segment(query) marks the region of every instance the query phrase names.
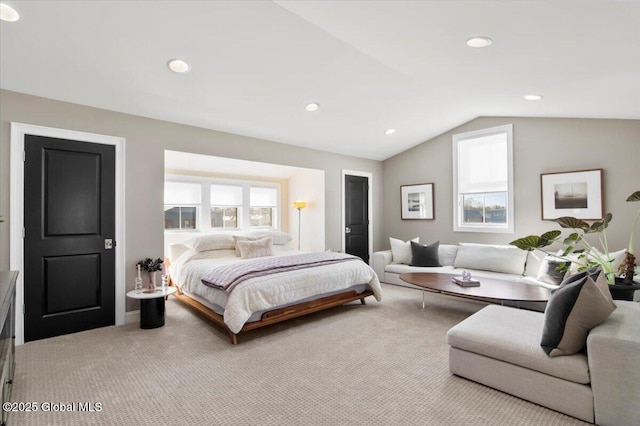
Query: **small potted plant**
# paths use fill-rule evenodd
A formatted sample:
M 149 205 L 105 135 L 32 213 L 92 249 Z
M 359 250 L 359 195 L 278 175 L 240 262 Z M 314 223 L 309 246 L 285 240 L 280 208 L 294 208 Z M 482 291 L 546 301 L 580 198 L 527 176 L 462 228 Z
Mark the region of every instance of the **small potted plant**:
M 148 273 L 149 281 L 149 289 L 155 289 L 156 285 L 156 272 L 163 270 L 163 260 L 160 258 L 154 259 L 150 258 L 146 258 L 136 263 L 136 266 L 138 269 L 138 275 L 140 275 L 140 270 L 146 271 Z
M 572 261 L 579 264 L 579 271 L 595 266 L 600 266 L 610 285 L 621 284 L 632 285 L 636 262 L 634 251 L 633 237 L 640 217 L 640 210 L 639 210 L 631 227 L 629 245 L 622 263 L 618 269 L 614 270 L 614 259 L 609 249 L 606 232 L 608 226 L 612 219 L 612 213 L 607 213 L 604 218 L 590 224 L 583 220 L 568 216 L 552 220 L 565 229 L 569 229 L 573 231 L 569 236 L 563 238 L 561 230 L 552 230 L 538 236 L 532 235 L 512 241 L 510 244 L 527 251 L 538 250 L 546 254 L 567 261 L 560 265 L 558 269 L 567 269 Z M 558 254 L 549 252 L 543 249 L 559 241 L 564 245 L 564 250 Z M 627 202 L 640 201 L 640 191 L 636 191 L 627 198 Z M 601 248 L 598 248 L 585 237 L 591 234 L 595 234 Z

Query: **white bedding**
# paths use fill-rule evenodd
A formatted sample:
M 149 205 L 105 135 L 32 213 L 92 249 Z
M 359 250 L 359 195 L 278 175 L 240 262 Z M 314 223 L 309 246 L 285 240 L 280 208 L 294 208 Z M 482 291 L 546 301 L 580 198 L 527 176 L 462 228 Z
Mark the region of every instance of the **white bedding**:
M 238 333 L 254 312 L 266 311 L 284 305 L 293 303 L 317 295 L 343 290 L 358 284 L 367 284 L 368 289 L 372 290 L 377 301 L 381 301 L 381 287 L 377 276 L 371 267 L 363 262 L 346 262 L 280 273 L 268 276 L 250 279 L 240 284 L 230 293 L 206 286 L 200 281 L 214 266 L 245 261 L 235 255 L 234 250 L 215 250 L 200 252 L 186 250 L 170 267 L 171 280 L 184 291 L 204 298 L 211 303 L 224 308 L 224 321 L 232 332 Z M 295 254 L 299 252 L 284 246 L 273 246 L 275 256 Z

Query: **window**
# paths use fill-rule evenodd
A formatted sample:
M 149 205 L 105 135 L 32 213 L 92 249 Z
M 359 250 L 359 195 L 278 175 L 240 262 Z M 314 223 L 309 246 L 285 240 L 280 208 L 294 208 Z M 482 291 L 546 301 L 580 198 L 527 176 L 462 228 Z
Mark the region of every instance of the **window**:
M 242 207 L 243 190 L 242 186 L 212 184 L 210 187 L 211 211 L 211 227 L 215 229 L 230 229 L 239 228 L 238 224 L 242 222 L 239 219 L 239 213 Z
M 172 231 L 192 230 L 202 232 L 257 228 L 280 229 L 279 209 L 280 205 L 280 183 L 217 178 L 206 178 L 191 176 L 166 175 L 165 186 L 165 230 Z
M 188 230 L 193 230 L 198 229 L 198 221 L 197 219 L 198 209 L 201 203 L 201 187 L 199 183 L 177 182 L 165 182 L 164 193 L 164 207 L 165 229 L 179 230 L 183 229 Z
M 276 188 L 256 187 L 250 187 L 250 227 L 263 227 L 274 228 L 274 219 L 277 217 L 276 210 L 278 203 L 278 192 Z
M 453 137 L 454 223 L 454 231 L 479 232 L 495 232 L 514 233 L 513 172 L 513 157 L 512 124 L 455 135 Z

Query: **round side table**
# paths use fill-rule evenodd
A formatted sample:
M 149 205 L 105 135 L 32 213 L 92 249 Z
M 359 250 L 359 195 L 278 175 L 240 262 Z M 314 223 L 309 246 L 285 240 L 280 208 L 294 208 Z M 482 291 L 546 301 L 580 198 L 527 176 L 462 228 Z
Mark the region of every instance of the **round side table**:
M 147 289 L 129 291 L 126 296 L 133 299 L 138 299 L 141 301 L 140 316 L 140 329 L 151 329 L 164 326 L 165 322 L 165 299 L 167 296 L 176 292 L 176 287 L 166 287 L 163 289 L 157 289 L 152 291 Z

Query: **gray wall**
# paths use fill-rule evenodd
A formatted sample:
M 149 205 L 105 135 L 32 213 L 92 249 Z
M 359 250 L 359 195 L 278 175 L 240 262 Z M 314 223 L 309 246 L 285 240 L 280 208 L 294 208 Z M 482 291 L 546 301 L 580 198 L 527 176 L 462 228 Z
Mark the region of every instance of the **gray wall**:
M 554 222 L 541 221 L 540 174 L 544 173 L 603 168 L 605 211 L 613 213 L 613 220 L 608 231 L 610 249 L 627 248 L 630 228 L 640 203 L 625 203 L 626 197 L 640 188 L 640 120 L 484 117 L 474 120 L 384 161 L 383 166 L 384 182 L 383 235 L 407 240 L 419 235 L 422 243 L 429 243 L 439 239 L 442 243 L 472 242 L 503 244 L 522 236 L 559 228 Z M 515 234 L 498 234 L 453 232 L 452 141 L 453 134 L 497 126 L 513 123 L 514 135 L 515 207 Z M 435 191 L 435 220 L 400 220 L 400 185 L 433 182 Z M 640 245 L 640 231 L 636 231 L 636 253 Z M 390 244 L 386 240 L 383 245 L 388 248 Z
M 0 214 L 6 221 L 0 225 L 0 270 L 9 269 L 9 192 L 10 122 L 17 122 L 122 137 L 126 138 L 126 247 L 127 291 L 133 287 L 135 261 L 145 257 L 160 257 L 163 253 L 163 203 L 164 153 L 165 149 L 325 170 L 325 240 L 327 249 L 340 250 L 342 234 L 341 223 L 341 168 L 373 173 L 374 250 L 381 249 L 383 243 L 382 228 L 382 162 L 340 155 L 205 129 L 104 110 L 1 90 L 0 96 Z M 136 305 L 128 305 L 129 310 Z

